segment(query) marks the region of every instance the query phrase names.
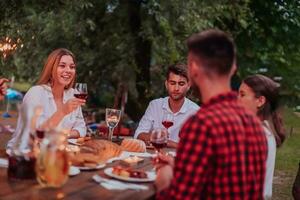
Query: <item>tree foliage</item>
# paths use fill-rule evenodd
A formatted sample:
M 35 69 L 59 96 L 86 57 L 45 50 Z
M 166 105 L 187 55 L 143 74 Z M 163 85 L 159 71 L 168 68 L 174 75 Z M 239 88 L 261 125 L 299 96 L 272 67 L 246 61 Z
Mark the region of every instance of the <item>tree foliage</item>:
M 179 0 L 168 1 L 150 0 L 56 0 L 49 1 L 40 0 L 14 0 L 10 1 L 1 1 L 1 6 L 0 38 L 8 35 L 13 38 L 20 37 L 24 45 L 23 49 L 18 49 L 14 55 L 1 62 L 0 73 L 6 76 L 13 74 L 20 80 L 27 80 L 32 83 L 36 81 L 48 54 L 54 49 L 60 47 L 68 48 L 76 54 L 78 68 L 77 72 L 79 81 L 84 81 L 88 83 L 90 92 L 90 103 L 100 106 L 111 106 L 119 83 L 126 83 L 129 89 L 129 101 L 127 111 L 131 116 L 138 119 L 143 112 L 149 100 L 164 94 L 163 84 L 164 74 L 168 65 L 178 62 L 186 62 L 186 51 L 185 40 L 193 33 L 209 28 L 218 28 L 229 32 L 234 38 L 237 44 L 238 54 L 239 75 L 243 77 L 249 74 L 259 72 L 260 68 L 268 68 L 267 76 L 283 76 L 281 83 L 287 94 L 295 96 L 299 95 L 300 86 L 299 81 L 299 52 L 300 38 L 296 36 L 300 30 L 300 1 L 287 1 L 283 0 L 271 1 L 264 1 L 244 0 L 240 1 L 224 0 L 209 1 Z

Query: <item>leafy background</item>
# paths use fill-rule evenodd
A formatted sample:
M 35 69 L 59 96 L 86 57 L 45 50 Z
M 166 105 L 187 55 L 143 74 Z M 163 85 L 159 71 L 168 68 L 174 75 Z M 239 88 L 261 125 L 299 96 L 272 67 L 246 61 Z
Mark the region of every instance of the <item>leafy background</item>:
M 56 48 L 61 47 L 68 48 L 76 55 L 78 67 L 78 81 L 89 83 L 89 107 L 100 107 L 111 106 L 119 84 L 126 84 L 129 89 L 129 96 L 126 111 L 133 119 L 139 119 L 149 101 L 154 98 L 165 95 L 163 83 L 165 73 L 167 66 L 174 63 L 186 61 L 186 50 L 185 41 L 193 33 L 209 28 L 218 28 L 226 31 L 231 34 L 237 43 L 239 71 L 237 81 L 252 73 L 263 73 L 271 77 L 281 77 L 282 94 L 290 105 L 299 105 L 300 79 L 299 63 L 300 59 L 300 38 L 298 34 L 300 30 L 300 1 L 287 1 L 283 0 L 265 1 L 243 0 L 239 1 L 225 0 L 206 1 L 194 0 L 174 0 L 170 1 L 150 0 L 69 0 L 13 0 L 0 2 L 0 39 L 9 36 L 15 40 L 19 37 L 25 46 L 6 59 L 2 59 L 0 65 L 0 75 L 9 77 L 13 74 L 22 87 L 25 83 L 34 84 L 38 78 L 47 55 Z

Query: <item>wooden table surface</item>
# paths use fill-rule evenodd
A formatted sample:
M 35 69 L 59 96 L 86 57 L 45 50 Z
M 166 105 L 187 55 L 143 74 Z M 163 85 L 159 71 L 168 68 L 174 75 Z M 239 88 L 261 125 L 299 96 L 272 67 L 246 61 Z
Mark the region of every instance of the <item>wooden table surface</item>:
M 136 200 L 143 199 L 153 199 L 155 196 L 155 192 L 154 188 L 153 183 L 141 183 L 141 184 L 150 186 L 148 190 L 142 190 L 138 191 L 134 190 L 107 190 L 91 179 L 94 174 L 98 174 L 104 177 L 108 177 L 104 174 L 103 169 L 95 171 L 81 171 L 81 173 L 73 177 L 69 177 L 69 179 L 63 187 L 59 188 L 44 188 L 39 185 L 36 180 L 24 180 L 12 181 L 7 179 L 7 168 L 0 168 L 0 199 L 5 200 L 15 199 L 18 200 L 27 200 L 65 199 L 79 200 L 82 199 L 99 199 L 103 200 L 108 199 L 115 199 L 119 200 L 124 199 L 132 199 Z M 150 170 L 154 166 L 152 166 L 150 158 L 145 158 L 144 162 L 138 165 L 136 168 L 141 168 L 146 170 Z M 110 167 L 118 164 L 119 160 L 114 162 L 105 166 Z M 0 157 L 3 157 L 3 153 L 0 153 Z

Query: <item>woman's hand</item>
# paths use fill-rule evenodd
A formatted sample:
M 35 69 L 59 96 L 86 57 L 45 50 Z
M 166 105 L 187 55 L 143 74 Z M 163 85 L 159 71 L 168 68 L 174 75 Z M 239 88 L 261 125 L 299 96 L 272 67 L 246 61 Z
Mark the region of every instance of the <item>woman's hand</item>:
M 10 82 L 10 80 L 5 78 L 0 78 L 0 100 L 2 100 L 6 94 L 7 86 L 6 82 Z
M 62 110 L 63 114 L 66 115 L 72 112 L 78 108 L 80 106 L 84 105 L 86 102 L 86 100 L 77 98 L 71 98 L 73 99 L 69 99 L 64 105 L 63 103 Z

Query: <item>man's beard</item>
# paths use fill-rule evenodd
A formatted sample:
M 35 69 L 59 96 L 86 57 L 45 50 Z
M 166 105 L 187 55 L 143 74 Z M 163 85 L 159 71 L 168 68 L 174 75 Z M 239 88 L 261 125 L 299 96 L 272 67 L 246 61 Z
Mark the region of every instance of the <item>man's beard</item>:
M 183 99 L 184 99 L 184 98 L 186 95 L 186 93 L 183 94 L 174 96 L 170 94 L 169 95 L 170 98 L 174 101 L 179 101 Z

